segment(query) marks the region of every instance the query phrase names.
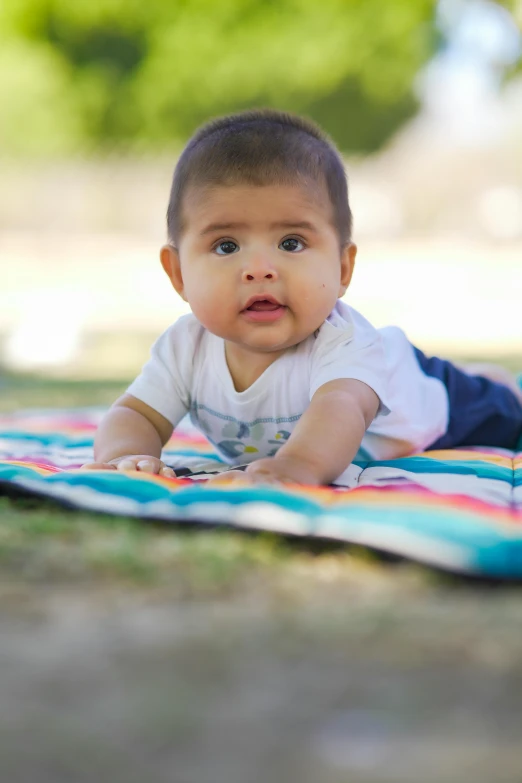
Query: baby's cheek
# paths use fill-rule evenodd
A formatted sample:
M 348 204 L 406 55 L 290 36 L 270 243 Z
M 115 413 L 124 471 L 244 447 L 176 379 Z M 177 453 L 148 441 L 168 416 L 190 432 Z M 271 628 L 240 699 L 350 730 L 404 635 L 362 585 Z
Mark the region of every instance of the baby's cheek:
M 213 334 L 223 338 L 227 337 L 228 331 L 233 323 L 233 315 L 231 312 L 230 297 L 222 297 L 217 290 L 215 293 L 207 296 L 201 296 L 192 301 L 188 299 L 193 313 L 203 327 Z
M 194 314 L 203 325 L 207 326 L 207 321 L 215 320 L 219 316 L 220 306 L 220 300 L 219 293 L 211 289 L 206 282 L 202 281 L 201 286 L 192 286 L 192 291 L 187 294 L 188 301 Z

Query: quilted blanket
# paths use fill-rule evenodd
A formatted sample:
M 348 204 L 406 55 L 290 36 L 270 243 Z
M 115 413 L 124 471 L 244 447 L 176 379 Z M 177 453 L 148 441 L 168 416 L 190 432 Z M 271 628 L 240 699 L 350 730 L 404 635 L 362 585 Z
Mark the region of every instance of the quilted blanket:
M 92 458 L 93 435 L 102 411 L 89 409 L 56 411 L 27 411 L 11 416 L 0 416 L 0 493 L 46 496 L 73 508 L 182 523 L 223 524 L 246 529 L 267 530 L 298 536 L 316 537 L 363 545 L 387 553 L 392 553 L 448 571 L 514 581 L 522 578 L 522 452 L 487 449 L 433 451 L 390 461 L 353 463 L 349 487 L 327 487 L 228 485 L 205 486 L 207 474 L 226 469 L 209 443 L 185 420 L 176 430 L 164 452 L 164 459 L 181 477 L 171 479 L 139 473 L 126 474 L 110 471 L 80 471 L 79 466 Z

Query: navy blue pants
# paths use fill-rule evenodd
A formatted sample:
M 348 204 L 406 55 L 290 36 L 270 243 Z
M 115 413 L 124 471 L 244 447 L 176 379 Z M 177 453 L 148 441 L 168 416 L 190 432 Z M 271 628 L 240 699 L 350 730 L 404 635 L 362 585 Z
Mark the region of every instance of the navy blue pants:
M 438 379 L 445 385 L 449 400 L 449 421 L 446 433 L 428 447 L 432 449 L 444 449 L 462 446 L 487 446 L 516 449 L 522 437 L 522 405 L 515 395 L 508 387 L 483 377 L 469 375 L 455 367 L 451 362 L 434 357 L 428 359 L 419 349 L 414 348 L 415 355 L 423 372 L 427 375 Z

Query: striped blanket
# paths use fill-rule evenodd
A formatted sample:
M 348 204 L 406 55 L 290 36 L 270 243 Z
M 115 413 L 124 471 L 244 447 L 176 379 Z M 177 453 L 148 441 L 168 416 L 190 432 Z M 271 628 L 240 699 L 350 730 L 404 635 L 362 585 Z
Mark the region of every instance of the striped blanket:
M 395 460 L 354 464 L 350 487 L 323 487 L 224 485 L 205 486 L 205 476 L 225 468 L 209 443 L 185 420 L 176 430 L 164 452 L 165 461 L 183 477 L 171 479 L 139 473 L 126 474 L 109 471 L 80 471 L 79 466 L 92 458 L 92 438 L 102 411 L 88 409 L 57 411 L 27 411 L 11 416 L 0 416 L 0 491 L 6 494 L 26 494 L 48 497 L 74 508 L 167 521 L 219 524 L 355 543 L 455 572 L 509 580 L 522 578 L 522 453 L 489 449 L 433 451 Z

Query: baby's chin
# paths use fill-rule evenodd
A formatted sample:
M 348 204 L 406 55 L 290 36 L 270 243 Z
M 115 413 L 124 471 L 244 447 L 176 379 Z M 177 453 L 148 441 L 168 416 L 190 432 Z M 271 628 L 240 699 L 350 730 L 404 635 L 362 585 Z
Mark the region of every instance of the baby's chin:
M 310 336 L 308 335 L 302 338 L 295 337 L 283 340 L 279 340 L 269 339 L 268 336 L 264 336 L 264 339 L 260 338 L 256 340 L 246 340 L 225 338 L 225 341 L 234 345 L 239 349 L 252 354 L 280 354 L 291 349 L 296 347 Z
M 271 322 L 249 322 L 240 317 L 238 325 L 213 322 L 212 318 L 198 318 L 197 312 L 192 311 L 196 317 L 207 331 L 242 350 L 247 352 L 268 354 L 285 351 L 295 347 L 317 333 L 324 320 L 317 318 L 305 324 L 296 324 L 291 312 L 287 309 L 284 318 Z

